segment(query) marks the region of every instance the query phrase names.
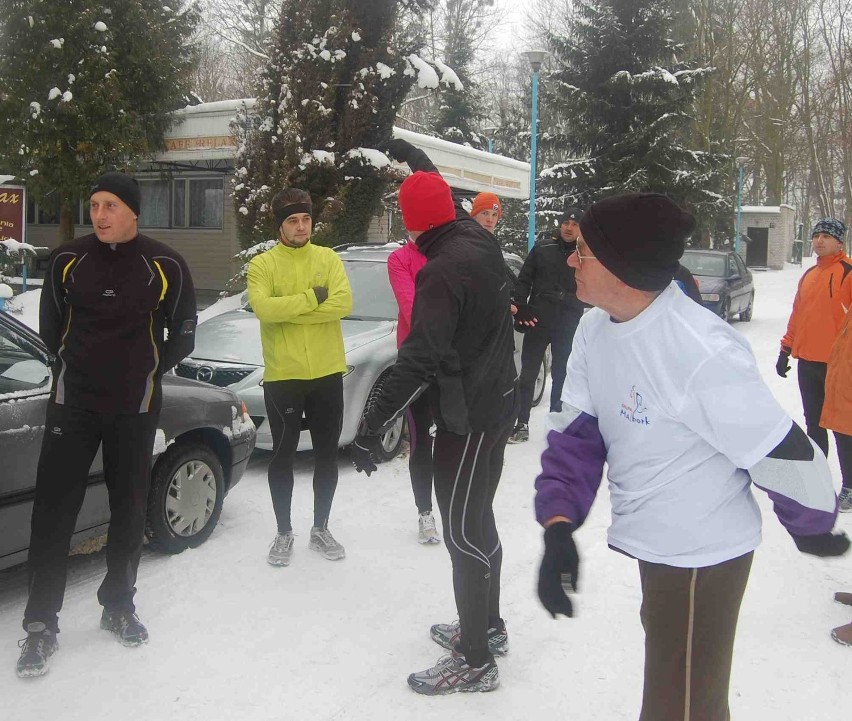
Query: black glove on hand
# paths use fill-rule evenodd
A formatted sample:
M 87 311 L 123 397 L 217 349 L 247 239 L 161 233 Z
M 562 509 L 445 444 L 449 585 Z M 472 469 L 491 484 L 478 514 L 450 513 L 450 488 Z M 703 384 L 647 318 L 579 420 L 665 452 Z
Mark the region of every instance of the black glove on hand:
M 797 547 L 800 552 L 822 557 L 840 556 L 846 553 L 850 546 L 850 541 L 844 532 L 838 533 L 827 533 L 810 536 L 799 536 L 791 534 Z
M 539 571 L 538 594 L 540 601 L 554 619 L 560 613 L 570 617 L 574 615 L 571 601 L 566 592 L 569 588 L 576 592 L 579 566 L 579 557 L 572 536 L 574 525 L 567 522 L 557 522 L 544 531 L 545 550 Z
M 381 443 L 381 438 L 376 435 L 364 435 L 359 433 L 355 438 L 350 448 L 352 461 L 356 471 L 363 472 L 369 477 L 371 473 L 377 471 L 377 466 L 374 460 L 378 453 L 379 447 Z
M 312 288 L 316 296 L 318 304 L 322 304 L 328 297 L 328 289 L 322 286 L 317 286 Z
M 782 350 L 779 355 L 776 365 L 776 371 L 779 376 L 786 379 L 787 373 L 791 368 L 789 362 L 790 352 Z
M 379 149 L 399 162 L 406 162 L 410 156 L 411 151 L 417 148 L 406 140 L 396 138 L 380 145 Z

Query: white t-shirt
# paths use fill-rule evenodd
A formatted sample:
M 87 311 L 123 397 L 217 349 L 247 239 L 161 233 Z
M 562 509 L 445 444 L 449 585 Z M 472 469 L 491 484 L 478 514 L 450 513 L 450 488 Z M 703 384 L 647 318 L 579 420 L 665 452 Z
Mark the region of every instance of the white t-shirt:
M 607 449 L 608 475 L 612 506 L 612 524 L 608 533 L 609 544 L 639 559 L 681 567 L 702 567 L 717 564 L 753 550 L 759 544 L 761 520 L 746 471 L 773 450 L 789 432 L 792 422 L 763 383 L 748 342 L 726 323 L 687 297 L 673 282 L 639 317 L 617 324 L 600 308 L 586 313 L 577 330 L 568 364 L 563 400 L 596 418 Z

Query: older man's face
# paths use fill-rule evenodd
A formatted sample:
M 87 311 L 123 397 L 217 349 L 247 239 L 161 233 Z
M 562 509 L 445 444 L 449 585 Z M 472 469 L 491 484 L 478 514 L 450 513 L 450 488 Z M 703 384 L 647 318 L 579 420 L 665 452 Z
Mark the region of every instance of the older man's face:
M 606 309 L 607 302 L 621 281 L 604 267 L 594 256 L 580 234 L 577 241 L 577 249 L 568 257 L 567 262 L 570 267 L 574 269 L 577 289 L 576 294 L 578 299 L 586 303 Z

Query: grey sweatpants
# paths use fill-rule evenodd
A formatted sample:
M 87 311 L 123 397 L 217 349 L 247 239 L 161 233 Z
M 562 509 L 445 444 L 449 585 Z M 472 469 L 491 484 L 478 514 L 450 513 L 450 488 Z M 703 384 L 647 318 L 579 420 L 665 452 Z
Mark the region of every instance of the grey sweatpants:
M 728 693 L 734 641 L 739 611 L 754 555 L 750 552 L 740 557 L 712 566 L 701 568 L 682 568 L 640 561 L 639 566 L 643 597 L 640 615 L 646 636 L 643 702 L 640 721 L 729 721 Z

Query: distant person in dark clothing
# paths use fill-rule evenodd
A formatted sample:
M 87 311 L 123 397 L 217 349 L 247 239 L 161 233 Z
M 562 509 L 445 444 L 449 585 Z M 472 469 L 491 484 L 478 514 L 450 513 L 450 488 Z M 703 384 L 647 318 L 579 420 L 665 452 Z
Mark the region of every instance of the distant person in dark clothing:
M 516 409 L 512 321 L 507 309 L 511 295 L 502 255 L 491 234 L 475 222 L 453 198 L 451 190 L 438 173 L 418 171 L 405 180 L 400 189 L 399 202 L 406 230 L 428 261 L 417 273 L 411 331 L 399 349 L 398 358 L 379 398 L 361 424 L 353 446 L 353 461 L 357 469 L 369 474 L 377 468 L 370 458 L 382 432 L 425 392 L 428 396 L 437 431 L 434 441 L 434 487 L 442 518 L 445 543 L 451 556 L 459 624 L 434 624 L 430 631 L 433 640 L 453 652 L 433 667 L 408 676 L 408 684 L 418 693 L 433 695 L 464 691 L 492 691 L 500 682 L 493 655 L 507 652 L 506 626 L 500 616 L 499 601 L 502 549 L 491 507 L 502 472 L 504 450 Z M 425 154 L 406 141 L 394 140 L 386 149 L 396 159 L 412 167 L 424 161 Z
M 689 270 L 680 263 L 678 269 L 675 273 L 674 278 L 675 282 L 687 296 L 697 303 L 702 304 L 702 299 L 697 281 Z
M 529 253 L 516 282 L 514 292 L 515 318 L 520 327 L 527 326 L 523 342 L 520 381 L 520 413 L 509 443 L 527 442 L 529 435 L 529 419 L 533 401 L 535 382 L 549 344 L 552 353 L 550 412 L 560 412 L 562 403 L 561 397 L 566 374 L 566 367 L 576 329 L 583 314 L 584 304 L 577 299 L 573 268 L 568 265 L 567 258 L 575 251 L 580 219 L 583 213 L 580 208 L 568 208 L 560 218 L 560 224 L 552 238 L 538 242 Z
M 103 449 L 104 479 L 108 491 L 111 515 L 106 552 L 107 573 L 97 593 L 103 609 L 101 628 L 113 632 L 125 647 L 147 643 L 148 632 L 134 611 L 135 584 L 142 547 L 154 441 L 162 398 L 161 377 L 194 349 L 196 303 L 191 275 L 182 257 L 170 247 L 137 232 L 141 195 L 137 181 L 120 172 L 102 174 L 90 191 L 90 211 L 95 232 L 60 246 L 51 255 L 40 301 L 40 334 L 49 351 L 56 356 L 37 476 L 28 561 L 30 578 L 29 595 L 23 623 L 27 635 L 16 669 L 21 678 L 46 674 L 49 658 L 57 647 L 58 615 L 63 603 L 69 546 L 86 491 L 90 468 L 100 445 Z

